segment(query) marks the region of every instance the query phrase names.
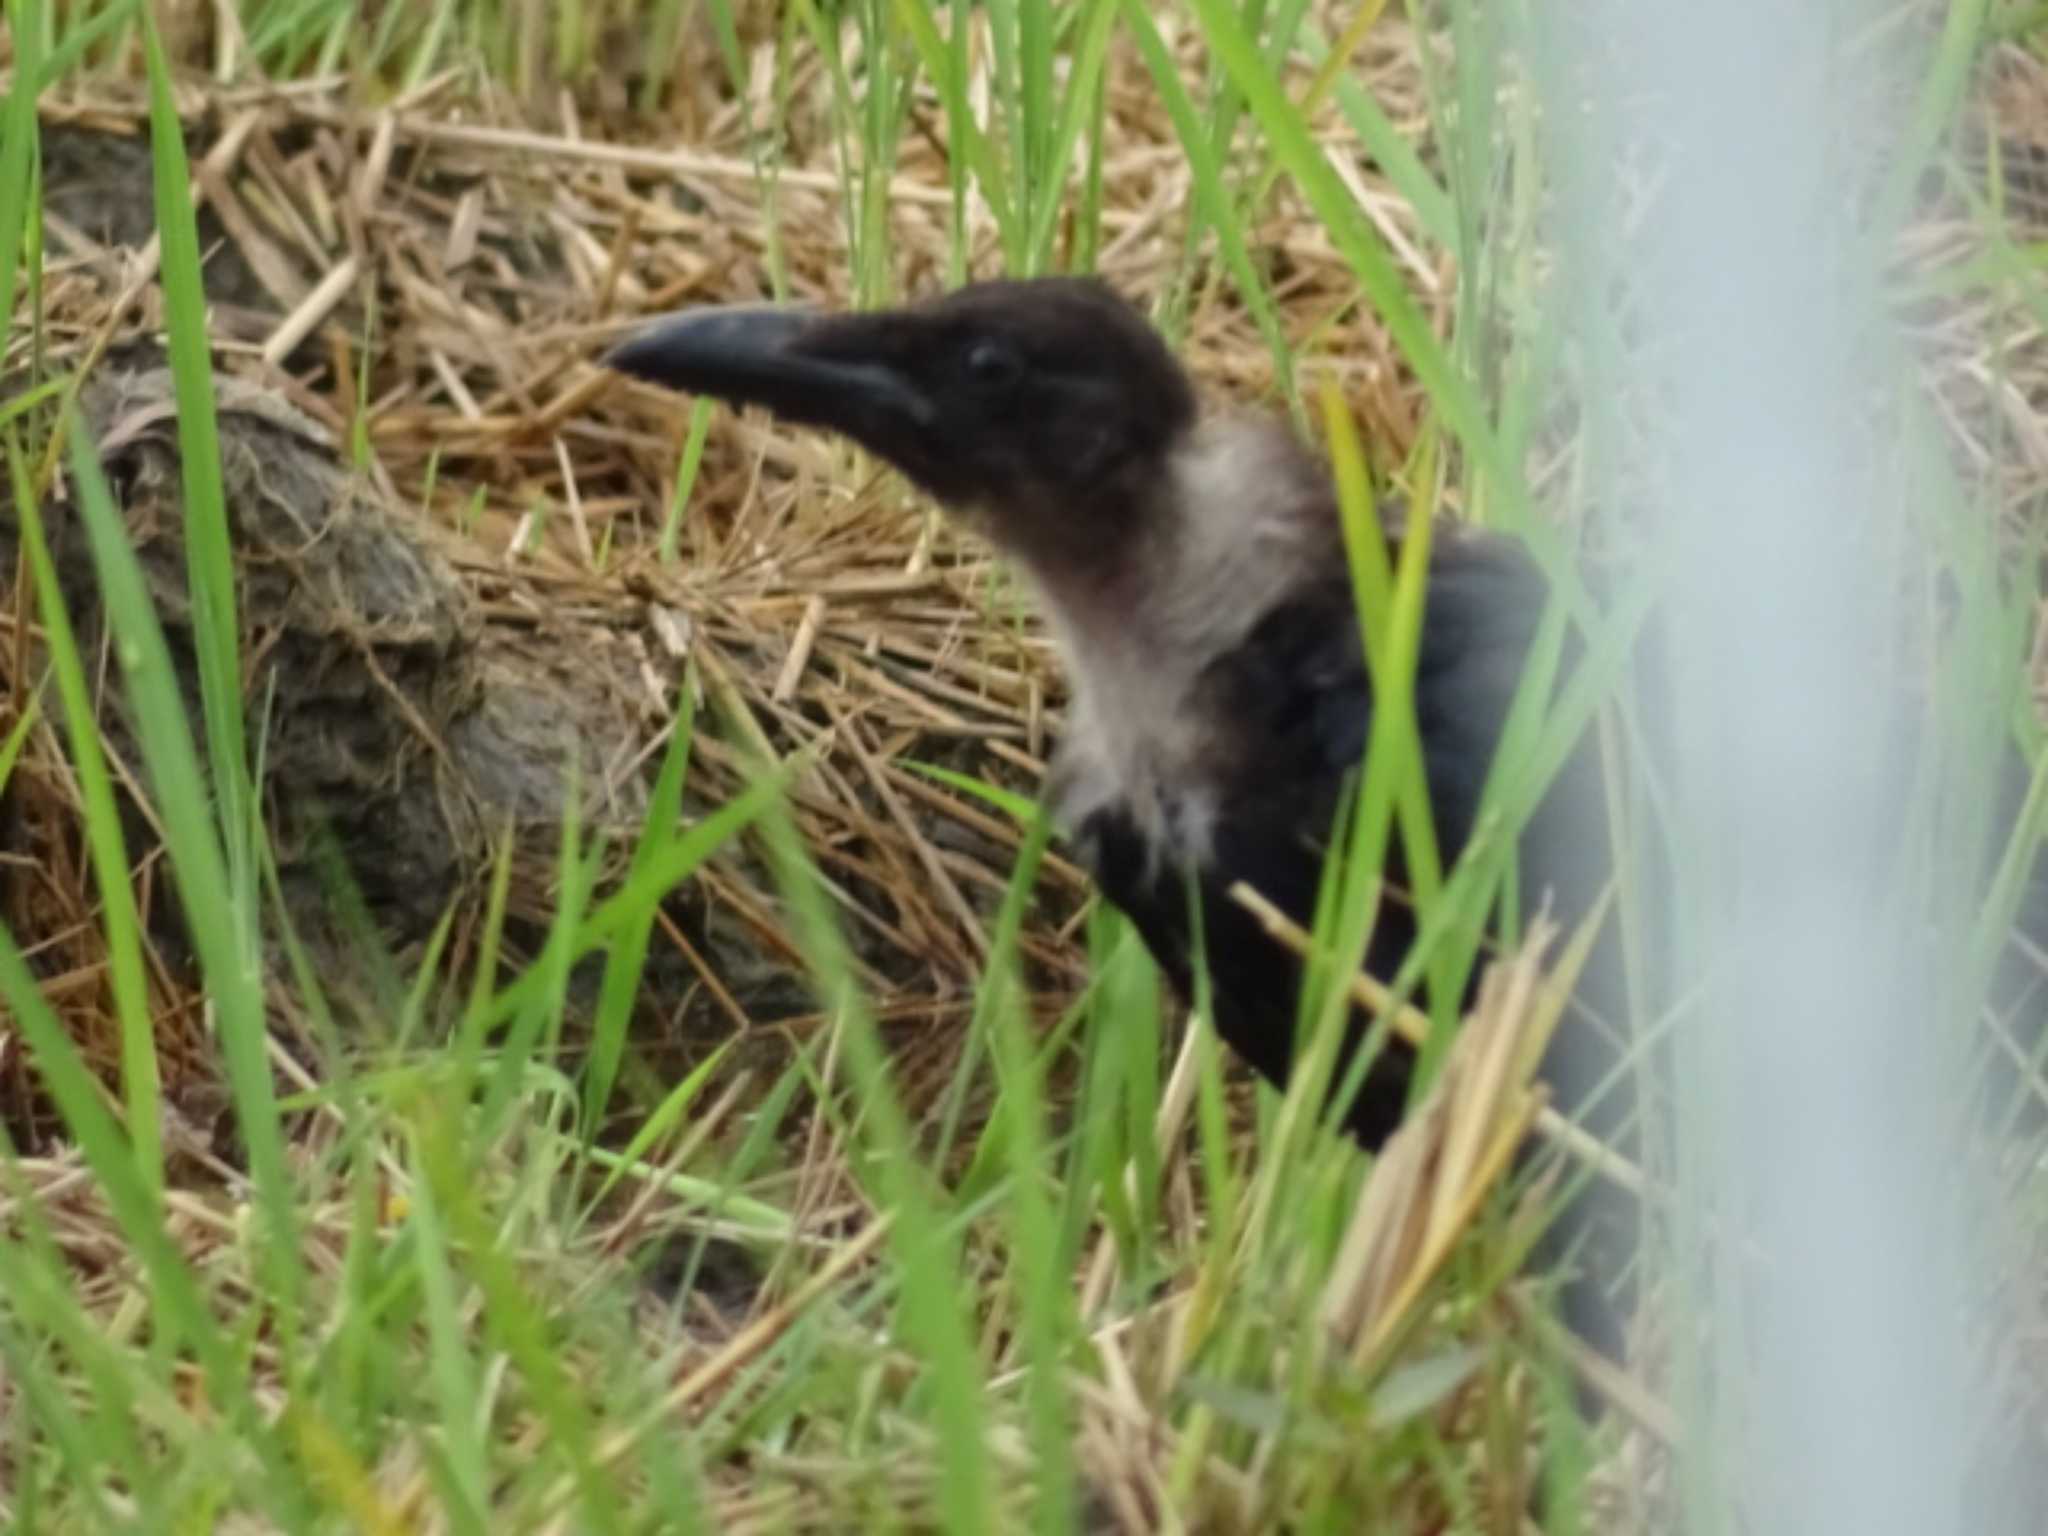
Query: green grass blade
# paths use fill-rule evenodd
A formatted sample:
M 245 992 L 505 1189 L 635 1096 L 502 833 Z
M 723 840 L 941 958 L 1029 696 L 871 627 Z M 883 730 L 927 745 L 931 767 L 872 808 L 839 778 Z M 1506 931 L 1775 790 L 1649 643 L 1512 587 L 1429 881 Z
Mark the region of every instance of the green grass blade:
M 14 41 L 13 86 L 0 113 L 0 359 L 6 355 L 15 305 L 15 288 L 34 204 L 35 170 L 39 137 L 36 103 L 42 77 L 43 11 L 39 0 L 8 0 L 7 12 Z
M 838 1022 L 845 1066 L 851 1077 L 869 1155 L 864 1174 L 875 1181 L 880 1207 L 889 1213 L 900 1295 L 896 1324 L 905 1345 L 919 1357 L 927 1374 L 922 1406 L 937 1447 L 938 1506 L 944 1529 L 965 1536 L 997 1528 L 987 1442 L 987 1417 L 982 1373 L 962 1303 L 966 1294 L 957 1242 L 942 1217 L 943 1204 L 917 1154 L 907 1118 L 890 1079 L 889 1067 L 823 889 L 779 798 L 763 815 L 763 834 L 826 1010 Z
M 483 1319 L 490 1335 L 520 1370 L 535 1407 L 548 1426 L 552 1460 L 563 1462 L 578 1492 L 582 1517 L 576 1528 L 607 1534 L 624 1529 L 619 1489 L 597 1459 L 594 1404 L 570 1372 L 555 1332 L 527 1293 L 478 1199 L 469 1157 L 448 1104 L 424 1095 L 412 1104 L 416 1151 L 427 1188 L 484 1299 Z M 461 1391 L 460 1381 L 448 1384 L 451 1391 Z
M 253 893 L 254 873 L 247 842 L 252 806 L 245 753 L 246 735 L 240 690 L 234 566 L 221 462 L 201 262 L 189 170 L 166 57 L 154 19 L 145 9 L 140 25 L 148 67 L 152 156 L 170 363 L 178 412 L 180 461 L 193 632 L 214 790 L 235 893 L 243 898 Z M 254 902 L 237 908 L 240 940 L 253 954 L 254 936 L 247 928 Z
M 140 742 L 169 847 L 172 867 L 213 1006 L 228 1078 L 248 1152 L 251 1177 L 267 1229 L 264 1270 L 285 1327 L 296 1310 L 302 1284 L 295 1204 L 268 1060 L 262 977 L 242 939 L 249 918 L 230 919 L 236 900 L 215 831 L 174 668 L 144 577 L 85 431 L 74 419 L 69 432 L 73 477 Z
M 1933 60 L 1915 103 L 1903 142 L 1890 161 L 1875 227 L 1890 230 L 1903 217 L 1922 175 L 1940 145 L 1969 87 L 1987 35 L 1988 0 L 1953 0 L 1946 8 Z
M 1029 266 L 1028 227 L 1014 209 L 1014 189 L 1006 177 L 992 147 L 968 105 L 964 57 L 941 36 L 931 13 L 920 0 L 896 0 L 896 16 L 914 45 L 925 70 L 936 85 L 945 110 L 954 159 L 966 162 L 989 207 L 1010 269 L 1021 273 Z
M 104 1104 L 99 1085 L 43 996 L 11 933 L 0 925 L 0 993 L 69 1132 L 94 1173 L 126 1241 L 146 1276 L 166 1351 L 189 1350 L 202 1368 L 211 1398 L 264 1461 L 280 1494 L 292 1484 L 274 1437 L 264 1425 L 244 1379 L 244 1367 L 214 1317 L 198 1281 L 172 1243 L 164 1227 L 162 1207 L 127 1138 Z M 296 1497 L 280 1499 L 280 1513 L 297 1507 Z
M 646 906 L 624 919 L 607 956 L 584 1081 L 585 1138 L 594 1138 L 613 1089 L 645 963 L 660 895 L 651 891 Z M 679 691 L 680 707 L 647 808 L 631 867 L 636 873 L 647 869 L 671 840 L 682 817 L 682 799 L 693 733 L 694 679 L 686 677 Z
M 1244 96 L 1253 115 L 1272 142 L 1273 151 L 1313 207 L 1434 406 L 1446 417 L 1475 463 L 1493 482 L 1493 491 L 1510 507 L 1520 507 L 1523 496 L 1519 472 L 1504 458 L 1479 395 L 1453 365 L 1399 275 L 1380 238 L 1328 164 L 1323 151 L 1226 0 L 1191 0 L 1208 43 Z
M 1224 168 L 1198 120 L 1175 61 L 1155 25 L 1150 9 L 1135 0 L 1123 0 L 1122 10 L 1127 28 L 1137 43 L 1189 160 L 1198 211 L 1215 233 L 1224 260 L 1274 359 L 1276 376 L 1291 399 L 1294 393 L 1294 360 L 1271 295 L 1252 260 L 1224 182 Z
M 1037 200 L 1028 239 L 1032 272 L 1052 271 L 1054 244 L 1066 200 L 1060 193 L 1088 114 L 1100 98 L 1104 67 L 1117 13 L 1116 0 L 1088 0 L 1082 23 L 1080 43 L 1044 157 L 1044 174 L 1055 182 Z
M 678 559 L 682 519 L 700 467 L 715 403 L 708 397 L 700 397 L 692 403 L 686 437 L 678 468 L 675 489 L 659 545 L 659 558 L 663 564 L 673 564 Z
M 162 1188 L 161 1085 L 142 954 L 141 932 L 118 804 L 100 740 L 90 689 L 45 537 L 39 508 L 17 443 L 10 432 L 5 445 L 24 552 L 28 560 L 79 783 L 87 842 L 102 907 L 110 986 L 121 1040 L 123 1098 L 139 1171 L 154 1192 Z

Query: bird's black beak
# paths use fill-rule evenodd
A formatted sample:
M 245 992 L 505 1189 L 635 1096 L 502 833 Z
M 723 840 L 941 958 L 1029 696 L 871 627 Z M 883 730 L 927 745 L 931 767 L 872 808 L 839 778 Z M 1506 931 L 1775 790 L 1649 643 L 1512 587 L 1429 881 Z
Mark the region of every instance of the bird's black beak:
M 785 419 L 841 431 L 887 454 L 935 422 L 939 406 L 903 365 L 888 360 L 888 315 L 827 315 L 788 306 L 706 306 L 656 321 L 606 355 L 605 365 L 635 378 L 686 393 L 712 396 L 735 405 L 759 405 Z

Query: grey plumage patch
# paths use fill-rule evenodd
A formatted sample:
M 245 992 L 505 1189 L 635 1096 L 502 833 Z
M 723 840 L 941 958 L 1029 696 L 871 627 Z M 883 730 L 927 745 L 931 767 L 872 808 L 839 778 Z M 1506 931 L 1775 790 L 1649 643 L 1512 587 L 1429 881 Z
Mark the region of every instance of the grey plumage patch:
M 1303 579 L 1341 553 L 1341 537 L 1329 506 L 1326 483 L 1311 457 L 1283 427 L 1265 420 L 1223 416 L 1199 423 L 1170 455 L 1163 475 L 1143 489 L 1144 505 L 1122 509 L 1134 524 L 1115 571 L 1032 568 L 1074 691 L 1068 732 L 1052 768 L 1056 816 L 1070 833 L 1107 805 L 1123 802 L 1148 844 L 1162 856 L 1195 863 L 1207 857 L 1236 743 L 1199 706 L 1196 683 L 1210 663 L 1239 644 L 1262 615 Z

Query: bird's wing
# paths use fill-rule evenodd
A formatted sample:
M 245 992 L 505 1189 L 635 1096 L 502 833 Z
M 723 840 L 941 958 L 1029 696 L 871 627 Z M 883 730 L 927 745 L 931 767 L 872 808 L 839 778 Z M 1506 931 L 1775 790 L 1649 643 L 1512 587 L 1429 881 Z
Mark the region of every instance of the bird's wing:
M 1241 772 L 1225 816 L 1271 837 L 1283 821 L 1294 821 L 1289 840 L 1313 839 L 1320 847 L 1343 776 L 1359 768 L 1372 730 L 1374 702 L 1349 575 L 1339 569 L 1271 608 L 1240 645 L 1215 663 L 1206 679 L 1207 706 L 1229 719 L 1234 739 L 1256 744 L 1251 768 Z M 1428 582 L 1413 695 L 1434 818 L 1447 862 L 1470 835 L 1499 735 L 1517 688 L 1547 594 L 1542 574 L 1519 545 L 1498 535 L 1461 531 L 1438 538 Z
M 1210 665 L 1191 703 L 1214 720 L 1210 736 L 1233 746 L 1216 798 L 1211 857 L 1189 871 L 1158 861 L 1128 809 L 1113 802 L 1091 817 L 1084 831 L 1095 876 L 1106 897 L 1126 914 L 1183 997 L 1191 995 L 1196 960 L 1188 897 L 1199 899 L 1215 1023 L 1229 1044 L 1270 1080 L 1284 1085 L 1292 1052 L 1300 974 L 1298 959 L 1229 894 L 1241 880 L 1306 927 L 1312 922 L 1332 821 L 1371 734 L 1373 699 L 1349 577 L 1340 568 L 1292 593 L 1265 613 L 1240 644 Z M 1511 701 L 1543 598 L 1540 578 L 1519 550 L 1497 539 L 1445 542 L 1431 576 L 1417 676 L 1417 708 L 1440 842 L 1448 861 L 1469 831 L 1502 719 Z M 1398 1124 L 1405 1104 L 1409 1061 L 1390 1049 L 1378 1060 L 1350 1114 L 1352 1130 L 1375 1146 Z M 1388 976 L 1414 941 L 1413 915 L 1396 899 L 1382 904 L 1367 961 L 1369 970 Z M 1387 872 L 1390 885 L 1406 884 L 1397 858 Z

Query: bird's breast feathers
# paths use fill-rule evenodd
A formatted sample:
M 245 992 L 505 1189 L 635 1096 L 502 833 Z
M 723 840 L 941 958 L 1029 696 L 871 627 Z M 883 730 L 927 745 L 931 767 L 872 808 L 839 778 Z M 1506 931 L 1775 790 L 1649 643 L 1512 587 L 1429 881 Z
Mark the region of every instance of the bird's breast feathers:
M 1261 617 L 1341 547 L 1332 517 L 1298 445 L 1264 420 L 1225 417 L 1205 421 L 1172 455 L 1151 507 L 1133 511 L 1148 533 L 1126 547 L 1127 568 L 1100 573 L 1090 582 L 1040 578 L 1046 611 L 1073 688 L 1069 727 L 1053 767 L 1052 798 L 1057 822 L 1081 841 L 1090 818 L 1111 810 L 1125 818 L 1158 863 L 1193 866 L 1209 860 L 1245 746 L 1241 723 L 1224 717 L 1203 679 L 1218 659 L 1242 645 Z
M 1056 822 L 1064 833 L 1085 843 L 1085 826 L 1100 813 L 1113 810 L 1124 817 L 1162 864 L 1197 865 L 1209 857 L 1221 798 L 1215 751 L 1206 722 L 1188 708 L 1178 679 L 1159 678 L 1130 692 L 1081 685 L 1073 704 L 1071 724 L 1053 760 L 1050 797 Z M 1106 679 L 1092 674 L 1088 682 L 1100 685 Z

